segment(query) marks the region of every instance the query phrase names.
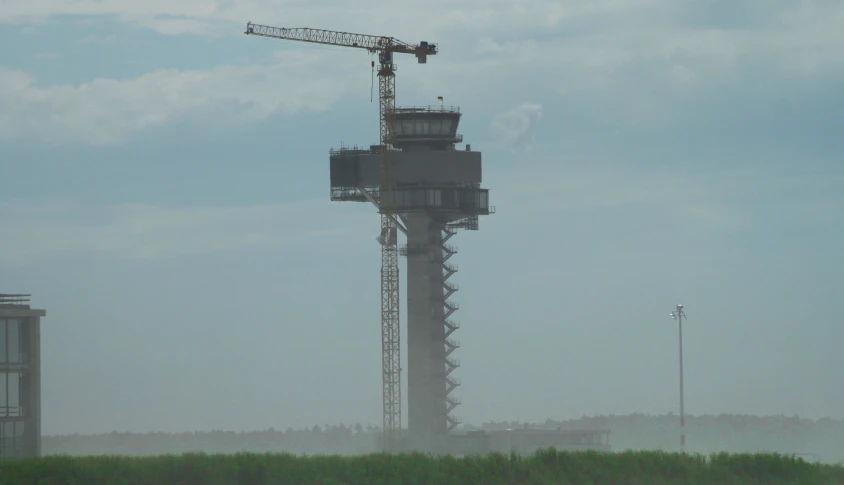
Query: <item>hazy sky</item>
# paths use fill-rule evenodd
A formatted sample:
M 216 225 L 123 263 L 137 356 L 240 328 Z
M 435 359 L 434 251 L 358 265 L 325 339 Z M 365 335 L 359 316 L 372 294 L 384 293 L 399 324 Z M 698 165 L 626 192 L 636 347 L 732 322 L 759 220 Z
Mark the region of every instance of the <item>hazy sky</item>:
M 393 36 L 408 42 L 438 41 L 441 53 L 418 66 L 412 56 L 396 58 L 399 105 L 436 104 L 437 95 L 464 111 L 460 132 L 484 157 L 484 180 L 498 213 L 482 219 L 480 230 L 455 236 L 460 330 L 459 413 L 466 423 L 677 411 L 677 327 L 668 315 L 678 301 L 686 305 L 689 321 L 685 328 L 687 413 L 746 413 L 844 417 L 844 323 L 841 308 L 844 232 L 844 4 L 839 0 L 561 0 L 297 1 L 149 0 L 36 0 L 0 2 L 0 236 L 0 292 L 31 292 L 34 305 L 48 311 L 42 327 L 44 433 L 279 428 L 355 422 L 381 424 L 378 218 L 369 204 L 329 203 L 328 148 L 377 142 L 377 103 L 370 103 L 371 57 L 364 51 L 244 36 L 247 21 L 287 27 L 309 27 Z

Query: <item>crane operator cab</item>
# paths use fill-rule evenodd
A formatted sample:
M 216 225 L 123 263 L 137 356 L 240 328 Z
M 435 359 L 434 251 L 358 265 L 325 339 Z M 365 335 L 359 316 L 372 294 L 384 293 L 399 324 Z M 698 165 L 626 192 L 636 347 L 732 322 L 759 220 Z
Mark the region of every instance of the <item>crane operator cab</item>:
M 427 61 L 427 56 L 430 52 L 431 55 L 436 54 L 437 50 L 436 44 L 430 44 L 426 41 L 421 41 L 418 47 L 418 50 L 416 54 L 417 60 L 419 64 L 425 64 Z

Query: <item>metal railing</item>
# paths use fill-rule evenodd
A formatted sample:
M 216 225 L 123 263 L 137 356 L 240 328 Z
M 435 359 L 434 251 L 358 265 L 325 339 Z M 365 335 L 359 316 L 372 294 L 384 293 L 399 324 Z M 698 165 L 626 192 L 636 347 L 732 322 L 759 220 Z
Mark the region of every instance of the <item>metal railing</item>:
M 404 135 L 406 134 L 396 135 L 396 140 L 399 144 L 406 145 L 410 142 L 421 143 L 428 143 L 432 142 L 441 143 L 445 142 L 458 143 L 463 143 L 463 134 L 456 134 L 452 135 L 449 133 L 438 135 L 428 133 L 421 135 L 412 134 Z
M 458 106 L 427 105 L 429 106 L 419 106 L 397 107 L 391 112 L 395 114 L 414 113 L 460 113 L 460 110 Z
M 28 303 L 31 295 L 27 294 L 0 294 L 0 304 L 4 304 L 21 305 Z
M 344 155 L 371 154 L 378 153 L 374 146 L 366 147 L 355 145 L 350 147 L 341 146 L 339 149 L 335 148 L 330 148 L 329 153 L 331 156 Z

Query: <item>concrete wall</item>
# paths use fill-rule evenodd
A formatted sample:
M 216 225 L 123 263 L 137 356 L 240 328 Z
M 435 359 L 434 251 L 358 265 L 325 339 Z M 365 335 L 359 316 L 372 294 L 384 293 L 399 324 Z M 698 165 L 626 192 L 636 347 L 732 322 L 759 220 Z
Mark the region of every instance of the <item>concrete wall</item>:
M 435 257 L 441 253 L 441 225 L 425 213 L 407 215 L 408 248 L 427 248 L 407 256 L 407 361 L 408 431 L 414 437 L 443 436 L 447 431 L 445 393 L 445 355 L 444 328 L 442 323 L 443 277 L 442 268 Z

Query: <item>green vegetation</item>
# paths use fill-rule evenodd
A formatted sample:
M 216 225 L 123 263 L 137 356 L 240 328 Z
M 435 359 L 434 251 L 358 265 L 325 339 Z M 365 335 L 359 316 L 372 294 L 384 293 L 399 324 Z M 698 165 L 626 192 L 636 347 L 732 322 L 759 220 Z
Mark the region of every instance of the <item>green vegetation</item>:
M 657 452 L 600 453 L 596 452 L 561 452 L 547 450 L 530 457 L 492 455 L 481 457 L 434 457 L 418 454 L 396 455 L 373 454 L 354 457 L 328 456 L 300 457 L 288 454 L 248 454 L 222 455 L 192 454 L 134 458 L 111 456 L 85 457 L 51 456 L 35 459 L 0 461 L 0 481 L 4 485 L 201 485 L 266 485 L 275 484 L 342 485 L 436 485 L 554 484 L 671 485 L 675 484 L 728 485 L 779 484 L 810 485 L 817 484 L 844 485 L 844 467 L 812 464 L 798 458 L 773 454 L 743 454 L 685 455 Z

